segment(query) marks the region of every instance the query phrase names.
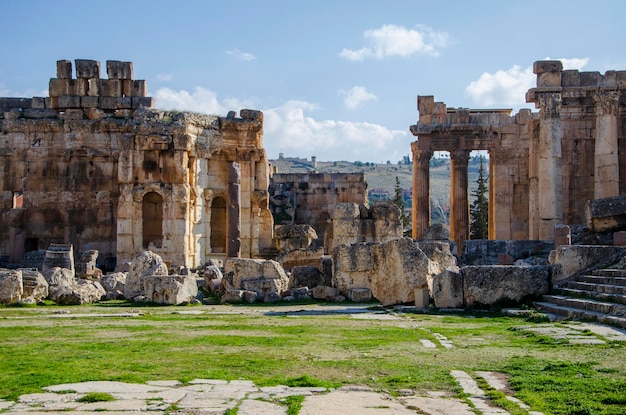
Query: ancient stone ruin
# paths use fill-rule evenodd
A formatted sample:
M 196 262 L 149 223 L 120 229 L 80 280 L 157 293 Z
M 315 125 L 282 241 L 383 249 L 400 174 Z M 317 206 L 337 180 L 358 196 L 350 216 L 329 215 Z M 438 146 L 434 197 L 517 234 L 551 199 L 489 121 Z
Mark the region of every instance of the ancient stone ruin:
M 391 202 L 365 204 L 367 184 L 363 174 L 272 174 L 262 143 L 263 113 L 246 109 L 223 117 L 153 109 L 153 99 L 146 96 L 146 82 L 134 79 L 132 62 L 106 61 L 107 79 L 100 79 L 100 62 L 76 59 L 74 76 L 71 61 L 57 61 L 57 77 L 50 80 L 48 98 L 0 98 L 0 258 L 10 269 L 0 269 L 0 303 L 38 303 L 47 298 L 62 304 L 80 304 L 109 299 L 172 304 L 215 301 L 230 302 L 321 300 L 378 301 L 386 306 L 410 303 L 421 308 L 431 304 L 439 308 L 487 306 L 536 298 L 570 282 L 579 292 L 589 278 L 582 274 L 620 260 L 626 253 L 626 101 L 620 92 L 626 87 L 626 71 L 590 72 L 564 71 L 559 61 L 536 61 L 537 86 L 525 96 L 540 112 L 451 108 L 429 96 L 418 96 L 419 121 L 409 128 L 417 138 L 411 145 L 413 156 L 412 238 L 404 238 L 400 209 Z M 468 159 L 472 150 L 489 151 L 489 240 L 469 241 Z M 451 159 L 451 227 L 430 226 L 429 162 L 435 151 L 449 151 Z M 602 287 L 604 299 L 623 298 L 613 290 L 618 273 L 602 271 L 613 279 Z M 626 306 L 608 306 L 612 320 L 626 327 Z M 569 245 L 583 242 L 595 245 Z
M 100 62 L 76 59 L 74 79 L 70 60 L 57 61 L 57 76 L 49 81 L 49 98 L 0 98 L 0 211 L 2 215 L 0 222 L 0 253 L 9 257 L 9 262 L 19 263 L 27 252 L 46 248 L 53 243 L 70 243 L 78 253 L 96 249 L 102 259 L 111 259 L 118 264 L 130 262 L 139 251 L 149 249 L 159 254 L 170 264 L 191 266 L 202 263 L 212 256 L 251 257 L 260 255 L 271 246 L 273 221 L 268 207 L 269 166 L 262 143 L 263 113 L 252 110 L 241 110 L 239 119 L 233 111 L 226 117 L 153 110 L 153 99 L 146 96 L 146 81 L 135 79 L 132 62 L 106 61 L 107 79 L 100 79 Z

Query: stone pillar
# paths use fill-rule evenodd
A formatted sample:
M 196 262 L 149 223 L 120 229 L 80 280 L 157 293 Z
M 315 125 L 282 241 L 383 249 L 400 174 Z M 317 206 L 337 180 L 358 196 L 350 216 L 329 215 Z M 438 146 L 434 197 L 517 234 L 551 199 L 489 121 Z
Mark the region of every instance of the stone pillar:
M 540 105 L 539 150 L 537 163 L 538 175 L 539 230 L 539 240 L 554 240 L 554 226 L 562 223 L 562 148 L 561 143 L 563 134 L 560 121 L 561 93 L 542 93 L 537 95 Z
M 496 184 L 497 180 L 496 167 L 499 160 L 499 152 L 491 151 L 490 150 L 488 164 L 489 162 L 488 193 L 488 238 L 491 240 L 497 239 L 496 236 L 497 223 L 496 216 Z M 498 156 L 495 154 L 498 153 Z
M 412 187 L 413 191 L 412 200 L 412 239 L 423 239 L 431 223 L 430 196 L 430 186 L 429 165 L 433 152 L 421 150 L 417 150 L 417 142 L 413 142 L 411 146 L 413 158 L 412 181 Z
M 451 162 L 451 183 L 450 187 L 451 191 L 450 228 L 450 237 L 457 245 L 457 254 L 462 256 L 463 250 L 463 244 L 465 240 L 469 239 L 469 210 L 468 175 L 468 166 L 470 154 L 470 150 L 462 149 L 458 149 L 450 152 Z
M 615 90 L 611 91 L 601 91 L 594 95 L 596 118 L 596 130 L 594 164 L 594 198 L 597 199 L 616 196 L 619 196 L 619 171 L 618 148 L 618 122 L 617 118 L 619 95 L 618 91 Z
M 238 162 L 229 162 L 227 175 L 228 179 L 228 196 L 227 219 L 227 257 L 241 257 L 241 170 Z

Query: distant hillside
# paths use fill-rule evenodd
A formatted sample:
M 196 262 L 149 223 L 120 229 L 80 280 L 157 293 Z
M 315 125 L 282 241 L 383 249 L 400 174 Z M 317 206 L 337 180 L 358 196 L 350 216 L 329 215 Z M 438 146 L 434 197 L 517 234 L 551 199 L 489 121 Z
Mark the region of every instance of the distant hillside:
M 380 188 L 387 190 L 392 198 L 395 191 L 396 176 L 399 178 L 401 189 L 410 189 L 412 185 L 412 166 L 405 164 L 382 164 L 340 161 L 326 162 L 318 162 L 315 170 L 310 163 L 301 159 L 294 159 L 284 158 L 279 160 L 270 160 L 271 165 L 276 167 L 278 173 L 304 173 L 308 172 L 327 173 L 351 173 L 364 172 L 368 186 L 368 190 Z M 440 164 L 436 167 L 430 167 L 431 199 L 438 202 L 442 207 L 449 206 L 450 184 L 450 160 L 446 158 L 434 159 L 433 164 Z M 478 177 L 479 165 L 479 158 L 472 158 L 469 167 L 469 177 L 470 193 L 477 187 L 476 181 Z M 488 173 L 488 165 L 485 165 L 485 172 Z

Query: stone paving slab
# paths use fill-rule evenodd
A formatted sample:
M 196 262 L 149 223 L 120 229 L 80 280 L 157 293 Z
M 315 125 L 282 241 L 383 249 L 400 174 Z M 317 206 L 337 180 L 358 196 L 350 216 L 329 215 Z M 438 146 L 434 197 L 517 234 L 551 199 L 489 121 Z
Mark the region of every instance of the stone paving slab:
M 446 399 L 427 397 L 410 397 L 408 398 L 402 398 L 401 401 L 410 409 L 418 409 L 423 413 L 430 415 L 475 415 L 470 406 L 464 402 L 454 399 Z
M 197 379 L 191 384 L 183 385 L 173 380 L 153 381 L 148 384 L 131 384 L 120 382 L 101 381 L 55 385 L 44 388 L 47 392 L 22 395 L 17 402 L 0 401 L 3 415 L 100 415 L 103 411 L 108 415 L 222 415 L 229 409 L 237 408 L 239 415 L 286 415 L 286 407 L 278 402 L 290 395 L 301 395 L 305 398 L 299 415 L 342 415 L 346 414 L 369 415 L 445 414 L 464 415 L 476 414 L 489 415 L 502 415 L 508 412 L 491 406 L 489 400 L 470 375 L 462 371 L 453 371 L 452 374 L 466 393 L 473 395 L 465 401 L 453 398 L 447 391 L 432 391 L 419 394 L 412 390 L 401 390 L 398 398 L 362 385 L 349 385 L 336 390 L 311 387 L 289 387 L 282 385 L 270 387 L 258 387 L 248 380 L 227 381 L 223 380 Z M 88 403 L 80 403 L 75 400 L 90 392 L 106 392 L 117 398 L 113 401 Z M 503 375 L 491 372 L 479 372 L 478 376 L 500 380 L 501 384 L 491 380 L 499 389 L 507 390 L 506 379 Z M 473 413 L 468 401 L 476 407 Z M 169 410 L 174 403 L 177 410 Z

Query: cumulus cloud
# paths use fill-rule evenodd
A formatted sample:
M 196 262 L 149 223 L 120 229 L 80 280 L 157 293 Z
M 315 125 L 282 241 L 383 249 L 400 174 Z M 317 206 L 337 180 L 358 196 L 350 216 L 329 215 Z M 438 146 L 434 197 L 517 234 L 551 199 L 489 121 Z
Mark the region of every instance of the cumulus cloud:
M 42 90 L 28 89 L 22 92 L 18 91 L 14 91 L 9 88 L 4 84 L 0 82 L 0 97 L 13 97 L 20 98 L 43 97 L 47 97 L 49 93 L 48 89 Z
M 321 160 L 378 161 L 399 159 L 407 153 L 411 139 L 407 131 L 390 130 L 383 126 L 374 123 L 315 119 L 312 115 L 319 108 L 314 104 L 303 101 L 288 101 L 277 107 L 265 109 L 250 101 L 242 101 L 235 98 L 220 99 L 215 92 L 197 86 L 192 93 L 184 90 L 176 91 L 166 88 L 160 88 L 155 95 L 157 108 L 173 109 L 225 116 L 230 109 L 237 111 L 243 108 L 261 109 L 264 114 L 264 144 L 269 158 L 276 158 L 281 151 L 289 156 L 308 157 L 315 155 Z
M 246 61 L 251 61 L 257 59 L 255 58 L 257 57 L 250 53 L 241 51 L 242 50 L 236 49 L 226 50 L 226 54 L 230 55 L 239 60 Z
M 533 72 L 532 66 L 522 69 L 519 65 L 515 65 L 508 69 L 499 70 L 494 73 L 485 72 L 480 76 L 478 80 L 471 82 L 466 89 L 466 95 L 471 98 L 475 105 L 484 107 L 501 106 L 511 106 L 515 107 L 525 105 L 525 93 L 536 85 L 536 76 Z M 589 58 L 558 59 L 562 61 L 564 69 L 575 69 L 580 70 L 588 63 Z M 549 57 L 544 60 L 551 60 Z
M 317 120 L 308 114 L 316 110 L 316 106 L 310 103 L 301 101 L 289 101 L 278 107 L 264 110 L 264 143 L 270 158 L 281 152 L 291 155 L 307 156 L 316 155 L 319 160 L 349 160 L 378 161 L 377 158 L 396 159 L 407 152 L 409 140 L 405 138 L 409 135 L 406 131 L 390 130 L 380 125 L 364 122 L 354 122 L 331 120 Z
M 226 115 L 228 111 L 252 107 L 251 101 L 242 101 L 232 98 L 226 98 L 220 101 L 216 93 L 207 89 L 200 87 L 196 87 L 192 93 L 185 90 L 175 91 L 168 88 L 159 88 L 155 94 L 156 104 L 158 108 L 170 110 L 190 111 L 214 115 Z
M 369 44 L 359 49 L 350 49 L 344 48 L 339 55 L 344 58 L 353 61 L 361 61 L 368 58 L 372 58 L 381 59 L 394 56 L 407 57 L 417 54 L 425 54 L 433 56 L 439 56 L 439 49 L 445 47 L 448 42 L 448 34 L 445 32 L 438 32 L 428 26 L 422 25 L 418 25 L 411 30 L 401 26 L 391 24 L 384 25 L 377 29 L 368 29 L 362 35 Z
M 367 91 L 366 87 L 362 86 L 355 86 L 348 91 L 340 90 L 339 94 L 344 96 L 344 104 L 346 108 L 350 110 L 354 110 L 366 102 L 372 100 L 376 100 L 379 98 L 375 95 Z

